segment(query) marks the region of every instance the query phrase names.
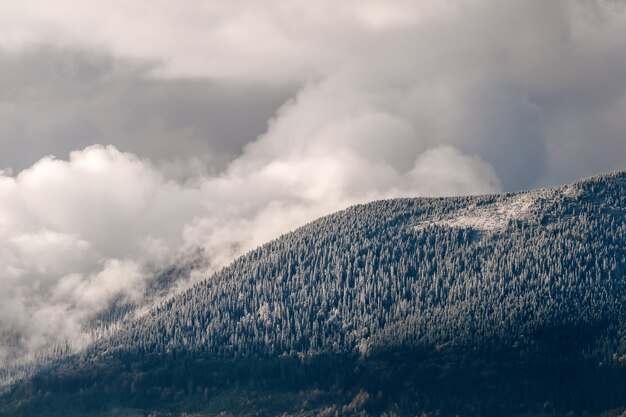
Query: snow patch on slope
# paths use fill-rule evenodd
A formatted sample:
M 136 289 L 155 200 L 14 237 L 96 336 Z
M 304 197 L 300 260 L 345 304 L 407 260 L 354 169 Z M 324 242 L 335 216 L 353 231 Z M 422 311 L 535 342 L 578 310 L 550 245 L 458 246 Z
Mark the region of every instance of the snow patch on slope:
M 574 185 L 569 185 L 564 187 L 563 188 L 562 195 L 565 197 L 571 198 L 575 198 L 581 195 L 581 188 Z
M 528 193 L 514 196 L 506 200 L 487 205 L 482 206 L 471 205 L 464 209 L 460 210 L 449 216 L 436 220 L 431 220 L 418 223 L 415 227 L 416 230 L 420 230 L 426 227 L 435 225 L 459 228 L 470 228 L 485 231 L 496 231 L 505 229 L 511 220 L 525 219 L 529 217 L 533 207 L 538 198 L 535 194 Z

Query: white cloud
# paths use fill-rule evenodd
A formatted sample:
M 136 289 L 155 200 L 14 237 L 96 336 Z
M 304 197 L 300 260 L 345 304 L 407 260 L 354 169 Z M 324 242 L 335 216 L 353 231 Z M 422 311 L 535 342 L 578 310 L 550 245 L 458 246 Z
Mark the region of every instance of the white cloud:
M 105 46 L 122 55 L 163 61 L 167 63 L 164 73 L 219 78 L 271 79 L 284 78 L 292 80 L 333 71 L 352 49 L 351 43 L 363 35 L 410 24 L 426 14 L 433 14 L 443 7 L 427 1 L 417 2 L 402 1 L 392 5 L 380 0 L 336 2 L 326 0 L 314 2 L 283 0 L 271 0 L 263 3 L 249 0 L 237 0 L 225 2 L 204 2 L 196 0 L 185 0 L 174 3 L 165 0 L 126 2 L 114 0 L 105 3 L 93 2 L 77 2 L 72 0 L 42 1 L 27 0 L 22 2 L 2 5 L 0 38 L 5 47 L 18 48 L 28 44 L 45 40 L 64 45 Z
M 488 166 L 449 147 L 435 149 L 416 156 L 416 160 L 403 171 L 394 167 L 396 151 L 359 153 L 360 122 L 364 121 L 368 131 L 384 132 L 386 126 L 397 124 L 392 118 L 375 115 L 363 115 L 350 126 L 350 119 L 341 123 L 344 141 L 336 147 L 320 138 L 320 147 L 311 146 L 266 158 L 278 140 L 279 123 L 254 145 L 222 175 L 197 177 L 193 182 L 182 184 L 166 179 L 152 163 L 111 147 L 94 146 L 72 153 L 67 161 L 46 157 L 14 177 L 0 176 L 3 191 L 0 206 L 3 221 L 0 233 L 1 294 L 0 331 L 4 334 L 20 334 L 19 346 L 3 346 L 5 355 L 35 351 L 54 342 L 82 339 L 82 330 L 89 319 L 120 297 L 138 302 L 154 268 L 167 266 L 189 251 L 203 247 L 212 271 L 231 261 L 235 256 L 318 217 L 353 204 L 379 198 L 425 194 L 438 195 L 493 191 L 498 188 L 497 179 Z M 407 130 L 399 127 L 397 133 L 400 143 L 406 139 Z M 392 147 L 395 139 L 390 135 L 389 143 Z
M 120 55 L 162 61 L 164 74 L 250 80 L 254 78 L 278 83 L 326 76 L 371 60 L 375 68 L 394 66 L 397 72 L 413 73 L 417 67 L 402 64 L 418 62 L 419 73 L 465 64 L 463 71 L 473 71 L 493 63 L 519 69 L 530 69 L 558 47 L 571 40 L 586 48 L 608 48 L 618 42 L 616 37 L 624 34 L 619 7 L 609 7 L 617 2 L 555 0 L 540 7 L 522 0 L 504 2 L 489 0 L 394 1 L 374 0 L 320 1 L 288 0 L 238 0 L 214 2 L 184 0 L 174 3 L 164 0 L 138 0 L 131 4 L 121 0 L 98 2 L 67 0 L 25 0 L 17 3 L 4 0 L 0 5 L 0 38 L 4 47 L 13 48 L 44 41 L 67 46 L 105 47 Z M 606 23 L 602 29 L 589 24 L 589 15 Z

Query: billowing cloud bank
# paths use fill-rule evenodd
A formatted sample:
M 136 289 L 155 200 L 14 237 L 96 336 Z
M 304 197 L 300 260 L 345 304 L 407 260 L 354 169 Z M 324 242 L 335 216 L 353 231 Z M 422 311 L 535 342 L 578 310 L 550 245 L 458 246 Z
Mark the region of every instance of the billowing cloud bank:
M 626 167 L 626 15 L 622 2 L 557 0 L 538 3 L 526 1 L 296 1 L 292 0 L 200 2 L 86 2 L 26 0 L 0 8 L 0 125 L 1 165 L 17 169 L 0 175 L 0 360 L 80 335 L 85 322 L 115 299 L 139 300 L 153 272 L 202 247 L 213 269 L 241 253 L 317 217 L 358 202 L 397 196 L 472 194 L 560 183 L 601 171 Z
M 93 146 L 73 153 L 68 161 L 45 158 L 15 177 L 0 176 L 0 257 L 1 273 L 0 312 L 3 340 L 32 353 L 51 343 L 79 338 L 86 321 L 121 296 L 131 301 L 141 296 L 151 271 L 166 266 L 199 247 L 204 249 L 212 269 L 222 266 L 237 255 L 321 215 L 357 202 L 402 195 L 476 193 L 497 189 L 498 183 L 491 169 L 478 159 L 462 155 L 451 147 L 436 148 L 420 155 L 406 172 L 397 171 L 375 152 L 359 156 L 353 148 L 319 150 L 315 155 L 297 155 L 267 160 L 252 148 L 221 176 L 198 177 L 185 185 L 166 179 L 150 162 L 111 147 Z M 440 168 L 454 165 L 454 170 Z

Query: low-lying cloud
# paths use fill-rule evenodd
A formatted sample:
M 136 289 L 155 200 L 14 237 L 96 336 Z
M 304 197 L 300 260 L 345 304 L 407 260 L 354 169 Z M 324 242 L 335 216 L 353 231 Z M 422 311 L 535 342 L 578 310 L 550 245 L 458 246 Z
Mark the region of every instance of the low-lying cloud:
M 193 181 L 182 183 L 167 179 L 151 162 L 112 147 L 94 146 L 72 153 L 67 161 L 46 157 L 16 176 L 0 175 L 0 240 L 0 260 L 3 290 L 0 294 L 0 330 L 10 345 L 0 350 L 6 358 L 17 353 L 34 352 L 52 343 L 81 338 L 84 326 L 96 314 L 120 298 L 137 301 L 154 271 L 168 266 L 201 247 L 208 261 L 208 272 L 225 265 L 236 256 L 317 217 L 352 204 L 379 198 L 428 194 L 482 193 L 497 190 L 499 183 L 490 167 L 476 158 L 464 155 L 451 147 L 436 148 L 420 154 L 406 172 L 397 170 L 382 154 L 360 155 L 351 147 L 320 149 L 314 154 L 295 155 L 266 160 L 253 146 L 222 175 L 196 177 Z

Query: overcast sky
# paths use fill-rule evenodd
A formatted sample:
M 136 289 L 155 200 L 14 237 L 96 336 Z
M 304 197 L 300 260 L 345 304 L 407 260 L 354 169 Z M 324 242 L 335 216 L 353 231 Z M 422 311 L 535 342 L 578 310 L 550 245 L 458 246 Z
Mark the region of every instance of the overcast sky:
M 35 351 L 51 342 L 79 337 L 87 320 L 117 298 L 139 299 L 153 269 L 166 266 L 201 247 L 213 270 L 229 262 L 235 256 L 315 218 L 355 203 L 390 197 L 458 195 L 517 190 L 565 183 L 585 176 L 626 167 L 626 14 L 623 1 L 377 0 L 227 0 L 134 1 L 0 0 L 0 217 L 0 360 Z

